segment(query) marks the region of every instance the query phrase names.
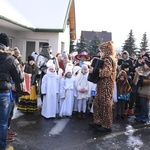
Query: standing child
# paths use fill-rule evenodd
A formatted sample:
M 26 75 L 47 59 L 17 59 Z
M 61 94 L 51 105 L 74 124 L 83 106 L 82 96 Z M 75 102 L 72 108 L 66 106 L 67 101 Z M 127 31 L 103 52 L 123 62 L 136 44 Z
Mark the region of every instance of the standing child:
M 74 101 L 74 97 L 75 93 L 74 95 L 75 89 L 74 82 L 74 78 L 72 78 L 72 68 L 68 67 L 65 70 L 64 78 L 61 79 L 60 84 L 60 96 L 61 100 L 60 101 L 60 108 L 61 106 L 59 116 L 61 117 L 66 116 L 71 118 L 72 117 L 73 107 Z
M 81 72 L 78 75 L 76 79 L 77 96 L 78 102 L 78 118 L 81 119 L 81 118 L 85 119 L 86 118 L 85 114 L 86 112 L 87 103 L 89 92 L 89 81 L 87 80 L 88 74 L 88 66 L 84 64 L 83 64 L 81 68 Z M 81 114 L 82 111 L 82 116 Z
M 119 118 L 124 119 L 125 119 L 124 112 L 125 108 L 125 104 L 127 100 L 129 100 L 130 97 L 131 87 L 128 81 L 127 77 L 127 73 L 123 70 L 121 70 L 118 75 L 117 80 L 117 96 L 118 100 L 117 105 L 117 114 L 116 119 L 121 119 Z
M 91 113 L 93 113 L 93 102 L 96 95 L 96 90 L 97 84 L 90 82 L 89 81 L 90 85 L 91 91 L 90 89 L 91 92 L 90 97 L 88 101 L 89 104 L 88 105 Z
M 128 116 L 133 115 L 134 115 L 134 110 L 133 112 L 134 105 L 135 101 L 134 103 L 135 99 L 134 97 L 135 91 L 135 87 L 133 83 L 133 79 L 134 75 L 132 71 L 134 69 L 129 67 L 131 66 L 127 63 L 125 63 L 121 65 L 121 69 L 125 71 L 127 74 L 127 78 L 132 90 L 131 89 L 130 98 L 128 101 L 126 101 L 124 114 L 125 116 L 130 115 Z
M 41 92 L 43 95 L 43 101 L 41 114 L 46 118 L 55 118 L 56 116 L 56 114 L 58 110 L 58 95 L 59 87 L 58 76 L 55 71 L 55 66 L 56 65 L 52 64 L 48 66 L 47 73 L 44 75 L 42 79 Z
M 77 76 L 81 69 L 81 67 L 79 66 L 74 66 L 73 69 L 73 75 L 72 75 L 75 80 Z M 78 102 L 76 94 L 74 97 L 74 104 L 73 111 L 76 112 L 77 112 Z

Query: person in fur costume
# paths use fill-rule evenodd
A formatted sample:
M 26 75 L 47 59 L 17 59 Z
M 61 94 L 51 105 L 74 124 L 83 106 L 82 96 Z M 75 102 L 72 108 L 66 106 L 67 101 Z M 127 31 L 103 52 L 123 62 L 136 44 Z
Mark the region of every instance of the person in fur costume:
M 117 114 L 116 119 L 121 119 L 119 118 L 124 119 L 125 119 L 124 112 L 125 108 L 125 104 L 127 100 L 129 100 L 130 97 L 131 87 L 128 81 L 127 77 L 128 77 L 126 72 L 123 70 L 121 70 L 118 75 L 117 80 L 117 100 L 118 98 L 117 107 Z
M 115 56 L 116 55 L 115 52 L 114 48 L 113 43 L 112 41 L 109 41 L 105 43 L 102 43 L 99 47 L 102 59 L 104 62 L 102 68 L 99 68 L 99 75 L 100 79 L 97 84 L 97 90 L 93 105 L 93 122 L 91 122 L 88 124 L 92 127 L 96 128 L 98 131 L 103 132 L 111 132 L 112 127 L 113 115 L 112 111 L 112 107 L 113 101 L 112 103 L 114 87 L 116 78 L 116 74 L 117 62 Z M 90 74 L 93 70 L 93 68 L 90 68 Z

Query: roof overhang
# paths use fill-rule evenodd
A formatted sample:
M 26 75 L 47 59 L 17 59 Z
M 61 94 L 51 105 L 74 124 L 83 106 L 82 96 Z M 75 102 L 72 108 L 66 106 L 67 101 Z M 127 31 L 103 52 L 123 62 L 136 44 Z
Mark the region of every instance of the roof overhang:
M 28 24 L 28 26 L 23 24 L 21 23 L 23 22 L 17 22 L 12 19 L 8 18 L 5 16 L 0 15 L 0 22 L 1 20 L 0 26 L 15 30 L 16 31 L 25 31 L 42 32 L 64 32 L 67 24 L 69 23 L 70 31 L 70 40 L 75 40 L 76 38 L 76 32 L 75 15 L 75 5 L 74 0 L 70 0 L 68 5 L 68 9 L 66 13 L 66 18 L 65 16 L 64 24 L 62 28 L 39 28 L 33 27 L 33 26 Z

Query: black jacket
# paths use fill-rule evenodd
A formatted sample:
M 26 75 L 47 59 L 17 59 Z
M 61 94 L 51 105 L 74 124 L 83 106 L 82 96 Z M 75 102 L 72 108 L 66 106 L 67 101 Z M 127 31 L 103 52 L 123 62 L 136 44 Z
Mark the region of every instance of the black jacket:
M 11 81 L 12 79 L 15 83 L 19 83 L 23 82 L 24 78 L 22 72 L 21 74 L 21 69 L 20 71 L 18 64 L 19 66 L 19 63 L 12 55 L 0 50 L 0 92 L 10 89 L 12 86 Z

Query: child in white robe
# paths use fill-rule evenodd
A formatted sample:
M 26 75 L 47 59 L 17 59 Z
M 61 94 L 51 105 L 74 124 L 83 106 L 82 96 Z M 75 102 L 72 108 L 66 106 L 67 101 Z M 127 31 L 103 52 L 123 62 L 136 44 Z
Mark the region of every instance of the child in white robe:
M 79 66 L 74 66 L 73 69 L 73 75 L 72 75 L 75 80 L 77 76 L 81 69 L 81 67 Z M 77 95 L 75 95 L 74 98 L 74 104 L 73 111 L 76 112 L 77 112 L 78 104 Z M 76 93 L 77 93 L 77 92 L 76 91 Z
M 74 78 L 72 78 L 72 68 L 67 67 L 65 71 L 65 75 L 64 78 L 61 79 L 60 86 L 60 95 L 61 101 L 60 99 L 61 105 L 61 107 L 59 115 L 61 117 L 66 116 L 70 118 L 72 117 L 73 107 L 74 102 L 75 88 Z
M 49 66 L 47 70 L 47 73 L 43 76 L 42 80 L 41 91 L 44 96 L 43 97 L 43 101 L 41 115 L 45 117 L 46 118 L 55 118 L 58 110 L 58 99 L 59 85 L 58 76 L 55 71 L 55 67 L 54 64 L 53 64 L 49 65 Z
M 80 119 L 82 119 L 80 118 L 85 119 L 86 116 L 85 115 L 86 113 L 87 101 L 89 97 L 89 81 L 87 80 L 88 74 L 88 66 L 84 64 L 83 64 L 81 68 L 81 72 L 77 75 L 76 80 L 77 97 L 78 101 L 78 118 Z M 81 114 L 82 111 L 82 116 Z

